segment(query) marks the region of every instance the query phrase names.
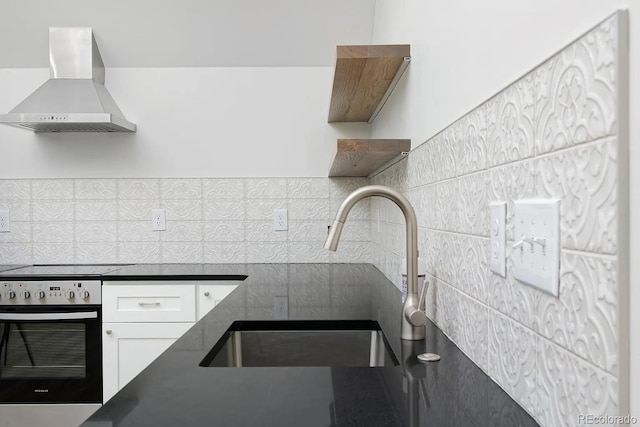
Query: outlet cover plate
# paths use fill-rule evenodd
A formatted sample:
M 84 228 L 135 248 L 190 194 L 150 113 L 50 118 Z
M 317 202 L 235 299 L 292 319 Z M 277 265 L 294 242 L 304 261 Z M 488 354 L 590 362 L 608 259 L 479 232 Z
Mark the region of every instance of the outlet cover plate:
M 152 231 L 162 231 L 166 230 L 166 217 L 164 209 L 153 209 L 151 217 L 152 225 Z
M 513 249 L 514 277 L 519 281 L 537 288 L 556 296 L 559 294 L 560 246 L 560 200 L 554 199 L 533 199 L 515 201 L 514 238 L 516 242 Z M 544 246 L 536 243 L 524 242 L 522 238 L 539 239 L 544 239 Z
M 506 277 L 506 202 L 502 201 L 490 202 L 491 219 L 490 254 L 490 270 L 502 277 Z
M 274 231 L 284 231 L 288 230 L 288 214 L 287 209 L 275 209 L 273 215 L 273 227 Z

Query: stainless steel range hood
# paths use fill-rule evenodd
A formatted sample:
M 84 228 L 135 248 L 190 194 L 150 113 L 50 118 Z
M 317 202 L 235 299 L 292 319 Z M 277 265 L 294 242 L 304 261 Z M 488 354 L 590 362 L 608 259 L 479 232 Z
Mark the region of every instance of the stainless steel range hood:
M 136 125 L 126 120 L 104 85 L 105 71 L 103 62 L 95 41 L 91 28 L 49 28 L 50 53 L 50 79 L 7 114 L 0 114 L 0 123 L 23 128 L 38 132 L 136 132 Z

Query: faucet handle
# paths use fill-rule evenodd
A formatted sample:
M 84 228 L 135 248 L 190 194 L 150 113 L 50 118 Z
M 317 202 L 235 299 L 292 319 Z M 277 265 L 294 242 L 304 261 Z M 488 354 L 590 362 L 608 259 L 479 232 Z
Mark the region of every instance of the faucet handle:
M 425 282 L 421 293 L 418 302 L 417 307 L 413 306 L 407 308 L 405 312 L 407 319 L 412 325 L 417 326 L 421 326 L 425 325 L 427 321 L 427 317 L 425 312 L 421 308 L 424 304 L 426 297 L 426 293 L 429 283 L 430 282 Z

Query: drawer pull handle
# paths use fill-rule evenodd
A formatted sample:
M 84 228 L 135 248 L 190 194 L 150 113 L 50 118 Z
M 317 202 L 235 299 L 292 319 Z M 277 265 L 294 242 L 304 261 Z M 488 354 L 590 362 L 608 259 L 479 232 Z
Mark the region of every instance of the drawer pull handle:
M 207 291 L 208 292 L 204 292 L 204 296 L 207 297 L 211 296 L 209 295 L 211 294 Z
M 149 303 L 143 302 L 139 302 L 138 305 L 141 306 L 160 306 L 160 302 L 155 302 Z
M 111 335 L 112 334 L 112 330 L 108 329 L 107 328 L 106 333 L 107 335 Z

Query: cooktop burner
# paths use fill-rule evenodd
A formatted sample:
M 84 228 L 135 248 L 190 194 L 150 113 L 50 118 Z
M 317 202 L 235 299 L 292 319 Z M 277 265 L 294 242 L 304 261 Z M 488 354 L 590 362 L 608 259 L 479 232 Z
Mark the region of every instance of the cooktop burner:
M 84 277 L 99 276 L 125 267 L 129 264 L 87 265 L 35 265 L 12 269 L 0 272 L 0 276 L 4 277 L 15 276 L 80 276 Z

